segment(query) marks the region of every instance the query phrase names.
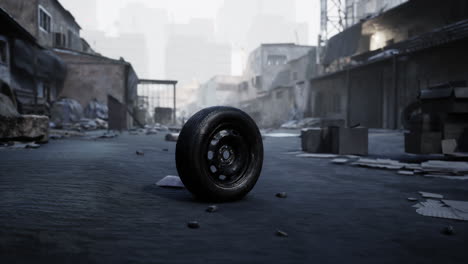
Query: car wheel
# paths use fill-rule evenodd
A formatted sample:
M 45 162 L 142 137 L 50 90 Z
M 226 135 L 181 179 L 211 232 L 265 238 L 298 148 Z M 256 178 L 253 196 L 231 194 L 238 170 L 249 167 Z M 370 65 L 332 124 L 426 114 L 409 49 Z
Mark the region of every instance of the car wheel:
M 257 126 L 250 116 L 238 109 L 230 107 L 212 107 L 201 110 L 191 117 L 181 130 L 176 147 L 176 164 L 179 175 L 186 188 L 197 197 L 204 200 L 223 202 L 241 199 L 253 189 L 260 175 L 263 162 L 263 144 L 261 135 Z

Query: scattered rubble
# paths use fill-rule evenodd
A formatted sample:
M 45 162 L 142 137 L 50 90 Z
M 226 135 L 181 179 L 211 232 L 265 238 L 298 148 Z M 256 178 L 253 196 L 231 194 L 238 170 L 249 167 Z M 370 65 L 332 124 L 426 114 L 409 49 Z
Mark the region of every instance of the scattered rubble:
M 94 99 L 88 104 L 84 111 L 84 116 L 90 119 L 96 119 L 107 120 L 108 118 L 108 108 L 106 104 L 102 103 L 101 103 L 96 99 Z
M 112 131 L 108 131 L 106 132 L 97 138 L 105 139 L 109 139 L 113 138 L 118 137 L 118 134 Z
M 25 148 L 32 149 L 37 149 L 41 147 L 39 144 L 31 143 L 30 143 L 26 145 Z
M 177 142 L 179 135 L 178 133 L 170 133 L 165 136 L 165 140 L 171 142 Z
M 79 122 L 83 117 L 83 108 L 79 102 L 73 99 L 66 98 L 62 98 L 53 104 L 51 110 L 51 121 L 58 127 L 56 128 L 61 128 L 65 124 L 73 124 Z
M 320 128 L 321 127 L 335 126 L 340 127 L 344 127 L 345 123 L 346 122 L 342 119 L 338 119 L 320 118 L 305 118 L 301 120 L 292 120 L 285 123 L 280 128 L 291 129 L 312 128 L 316 127 Z
M 196 221 L 191 221 L 187 223 L 187 226 L 192 229 L 196 229 L 200 228 L 200 224 Z
M 206 212 L 213 213 L 218 211 L 218 207 L 216 205 L 213 205 L 209 206 L 206 210 Z
M 345 164 L 349 162 L 349 161 L 348 159 L 340 158 L 336 158 L 338 159 L 333 159 L 331 162 L 335 164 Z
M 279 192 L 281 193 L 277 193 L 275 196 L 279 198 L 287 198 L 287 193 L 285 192 Z
M 320 154 L 306 153 L 302 153 L 304 154 L 300 154 L 296 155 L 296 157 L 307 158 L 337 158 L 338 156 L 339 155 L 331 154 Z
M 416 198 L 410 197 L 406 199 L 409 201 L 412 202 L 416 202 L 419 200 Z
M 180 179 L 180 177 L 176 176 L 168 175 L 156 183 L 156 185 L 160 187 L 173 188 L 185 188 L 184 184 L 183 183 Z
M 139 156 L 144 156 L 145 153 L 142 151 L 136 151 L 136 154 Z
M 282 237 L 288 237 L 289 236 L 286 232 L 279 230 L 277 230 L 276 233 L 277 236 Z

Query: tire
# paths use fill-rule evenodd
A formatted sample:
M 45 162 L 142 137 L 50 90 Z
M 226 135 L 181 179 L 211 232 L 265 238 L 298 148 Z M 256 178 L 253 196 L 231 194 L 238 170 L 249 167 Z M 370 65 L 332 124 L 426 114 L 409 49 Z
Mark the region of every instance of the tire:
M 208 201 L 225 202 L 239 200 L 249 193 L 255 185 L 261 173 L 263 161 L 263 144 L 261 135 L 257 126 L 250 116 L 238 109 L 230 107 L 210 107 L 200 111 L 190 118 L 181 130 L 176 147 L 176 164 L 179 175 L 186 188 L 197 198 Z

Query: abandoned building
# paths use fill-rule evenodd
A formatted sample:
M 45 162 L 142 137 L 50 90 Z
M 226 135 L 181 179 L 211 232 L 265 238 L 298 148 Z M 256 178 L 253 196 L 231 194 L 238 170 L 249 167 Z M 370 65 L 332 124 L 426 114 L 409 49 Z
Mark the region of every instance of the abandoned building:
M 242 77 L 243 81 L 239 83 L 239 94 L 240 108 L 251 114 L 258 123 L 262 126 L 278 126 L 286 120 L 292 115 L 294 102 L 294 85 L 290 84 L 295 81 L 293 77 L 299 78 L 299 70 L 295 70 L 293 75 L 289 63 L 309 54 L 313 50 L 313 46 L 303 46 L 290 43 L 280 43 L 276 44 L 263 44 L 249 55 L 247 66 Z
M 4 10 L 0 8 L 0 18 L 2 21 L 2 25 L 0 33 L 0 43 L 1 61 L 0 66 L 1 72 L 0 77 L 3 84 L 2 93 L 10 95 L 20 113 L 25 114 L 42 114 L 47 113 L 50 105 L 55 99 L 65 77 L 66 69 L 62 60 L 49 50 L 43 48 L 37 43 L 35 38 L 27 31 Z
M 109 128 L 119 130 L 127 129 L 133 127 L 133 112 L 136 105 L 138 78 L 131 64 L 123 60 L 115 60 L 100 56 L 81 52 L 59 49 L 53 49 L 66 64 L 68 73 L 64 83 L 64 87 L 59 97 L 76 99 L 83 106 L 87 106 L 94 100 L 108 106 L 109 110 Z
M 12 54 L 4 53 L 12 58 L 11 77 L 2 78 L 14 91 L 16 95 L 20 112 L 52 115 L 50 109 L 54 102 L 63 98 L 75 100 L 84 108 L 91 103 L 101 104 L 109 108 L 109 129 L 128 129 L 133 126 L 133 114 L 137 90 L 138 78 L 131 64 L 123 60 L 115 60 L 101 56 L 95 52 L 88 42 L 80 37 L 80 27 L 71 13 L 67 10 L 56 0 L 18 1 L 7 0 L 2 2 L 2 18 L 11 19 L 10 23 L 16 27 L 16 31 L 10 30 L 11 27 L 3 28 L 6 32 L 21 32 L 23 37 L 18 39 L 13 39 L 8 36 L 2 38 L 2 49 L 8 50 L 8 45 L 12 46 Z

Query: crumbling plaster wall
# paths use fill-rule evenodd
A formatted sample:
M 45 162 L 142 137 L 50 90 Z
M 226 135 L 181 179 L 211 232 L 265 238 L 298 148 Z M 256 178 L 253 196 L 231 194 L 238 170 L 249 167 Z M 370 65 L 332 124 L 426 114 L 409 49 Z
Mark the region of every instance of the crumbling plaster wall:
M 111 95 L 122 103 L 125 103 L 125 70 L 126 64 L 115 62 L 117 63 L 110 62 L 106 59 L 85 55 L 79 56 L 61 53 L 57 53 L 67 64 L 67 68 L 68 72 L 63 89 L 59 96 L 71 98 L 76 100 L 81 103 L 85 108 L 91 100 L 96 99 L 100 102 L 107 104 L 107 96 Z

